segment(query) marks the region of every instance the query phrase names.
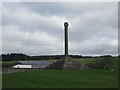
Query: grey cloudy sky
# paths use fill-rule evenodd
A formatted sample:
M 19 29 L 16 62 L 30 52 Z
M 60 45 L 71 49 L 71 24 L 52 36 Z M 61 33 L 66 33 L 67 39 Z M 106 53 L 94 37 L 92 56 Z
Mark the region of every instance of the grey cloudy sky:
M 70 25 L 69 28 L 69 54 L 93 55 L 100 55 L 109 54 L 116 55 L 118 52 L 118 24 L 117 26 L 118 18 L 118 9 L 117 2 L 95 2 L 83 2 L 85 3 L 79 2 L 28 2 L 7 2 L 2 4 L 2 42 L 3 48 L 2 53 L 24 53 L 30 55 L 39 55 L 64 54 L 64 27 L 63 25 L 65 21 L 68 21 Z

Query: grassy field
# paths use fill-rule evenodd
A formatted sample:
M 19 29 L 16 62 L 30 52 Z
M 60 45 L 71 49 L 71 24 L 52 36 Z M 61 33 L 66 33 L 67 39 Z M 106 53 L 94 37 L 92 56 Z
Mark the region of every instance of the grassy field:
M 77 59 L 73 59 L 76 61 L 87 65 L 94 68 L 99 69 L 103 67 L 102 65 L 103 65 L 106 60 L 107 62 L 105 66 L 105 69 L 108 70 L 118 71 L 118 58 L 116 57 L 104 58 L 106 57 L 102 57 L 100 58 L 85 58 Z
M 118 84 L 117 72 L 108 71 L 102 70 L 65 70 L 67 71 L 59 70 L 43 70 L 39 71 L 33 71 L 19 72 L 7 74 L 3 74 L 3 88 L 116 88 L 118 87 L 117 83 Z
M 97 69 L 85 70 L 49 70 L 33 71 L 17 72 L 13 73 L 5 74 L 2 75 L 3 81 L 3 88 L 117 88 L 118 86 L 118 58 L 113 58 L 113 57 L 108 59 L 106 58 L 89 58 L 73 59 L 76 61 L 85 64 L 89 66 L 95 67 Z M 99 69 L 103 63 L 103 62 L 107 60 L 107 62 L 105 66 L 105 69 Z M 5 62 L 1 62 L 5 64 L 8 63 L 15 63 L 15 61 L 9 62 L 11 61 L 7 61 Z M 47 60 L 52 63 L 55 62 L 57 61 L 55 60 Z M 37 61 L 39 60 L 34 60 Z M 44 61 L 46 60 L 41 60 Z
M 53 63 L 57 61 L 55 60 L 24 60 L 27 61 L 47 61 L 51 63 Z M 0 63 L 4 63 L 2 64 L 7 63 L 15 63 L 19 61 L 0 61 Z M 22 60 L 21 59 L 21 61 L 22 61 Z

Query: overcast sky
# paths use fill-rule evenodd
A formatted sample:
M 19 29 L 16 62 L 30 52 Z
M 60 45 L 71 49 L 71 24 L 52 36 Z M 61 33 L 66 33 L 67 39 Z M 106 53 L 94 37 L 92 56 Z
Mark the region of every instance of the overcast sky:
M 118 52 L 118 24 L 117 26 L 118 18 L 118 9 L 117 2 L 106 2 L 108 3 L 102 2 L 104 3 L 96 2 L 83 3 L 77 2 L 78 3 L 68 2 L 48 2 L 35 2 L 37 3 L 31 2 L 15 2 L 7 2 L 2 4 L 2 41 L 3 49 L 1 53 L 24 53 L 30 55 L 49 55 L 60 54 L 64 54 L 64 22 L 68 20 L 69 26 L 69 54 L 91 55 L 102 55 L 107 54 L 116 55 Z

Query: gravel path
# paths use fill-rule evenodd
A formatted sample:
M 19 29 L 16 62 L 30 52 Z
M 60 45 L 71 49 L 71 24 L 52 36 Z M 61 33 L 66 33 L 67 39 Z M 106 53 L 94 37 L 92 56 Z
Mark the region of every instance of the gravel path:
M 42 69 L 18 69 L 6 68 L 2 68 L 2 72 L 3 74 L 8 73 L 19 72 L 30 71 L 37 70 L 37 71 Z

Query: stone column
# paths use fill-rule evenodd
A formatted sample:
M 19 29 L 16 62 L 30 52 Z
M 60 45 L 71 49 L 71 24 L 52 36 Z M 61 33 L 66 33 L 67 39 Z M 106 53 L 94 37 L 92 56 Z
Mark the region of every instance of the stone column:
M 64 23 L 65 33 L 65 60 L 68 59 L 68 26 L 69 26 L 68 22 L 66 22 Z

